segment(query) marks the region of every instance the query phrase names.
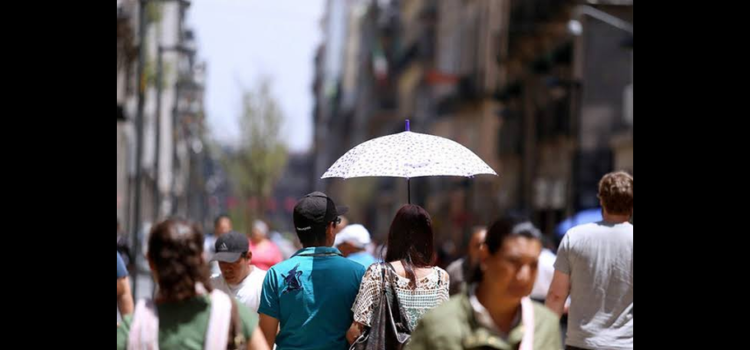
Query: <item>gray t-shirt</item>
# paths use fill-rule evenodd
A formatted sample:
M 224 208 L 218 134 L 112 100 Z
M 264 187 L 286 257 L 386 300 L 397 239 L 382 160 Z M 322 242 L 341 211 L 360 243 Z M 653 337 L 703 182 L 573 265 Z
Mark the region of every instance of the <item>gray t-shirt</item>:
M 562 273 L 570 275 L 571 287 L 570 295 L 571 301 L 568 318 L 568 330 L 566 344 L 575 347 L 601 349 L 633 349 L 633 225 L 629 223 L 614 224 L 602 222 L 576 226 L 567 232 L 561 243 L 554 268 Z

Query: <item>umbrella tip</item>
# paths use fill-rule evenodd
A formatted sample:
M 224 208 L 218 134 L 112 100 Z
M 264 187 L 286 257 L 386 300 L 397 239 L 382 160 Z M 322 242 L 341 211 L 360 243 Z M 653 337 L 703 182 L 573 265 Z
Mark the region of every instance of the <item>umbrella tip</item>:
M 406 124 L 406 131 L 410 131 L 410 123 L 409 119 L 406 119 L 405 126 Z

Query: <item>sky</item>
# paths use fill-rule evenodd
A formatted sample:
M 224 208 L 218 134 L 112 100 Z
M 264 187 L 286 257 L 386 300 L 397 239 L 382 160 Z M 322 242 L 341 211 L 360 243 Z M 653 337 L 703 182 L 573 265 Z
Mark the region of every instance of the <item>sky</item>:
M 312 145 L 312 112 L 314 101 L 312 90 L 315 51 L 322 39 L 320 24 L 325 4 L 323 0 L 193 0 L 188 12 L 187 23 L 194 31 L 198 47 L 198 57 L 207 63 L 205 102 L 208 125 L 215 140 L 227 145 L 234 145 L 239 141 L 238 118 L 241 111 L 241 92 L 243 87 L 252 88 L 262 77 L 268 77 L 272 83 L 272 92 L 281 105 L 285 118 L 281 133 L 291 152 L 303 152 Z

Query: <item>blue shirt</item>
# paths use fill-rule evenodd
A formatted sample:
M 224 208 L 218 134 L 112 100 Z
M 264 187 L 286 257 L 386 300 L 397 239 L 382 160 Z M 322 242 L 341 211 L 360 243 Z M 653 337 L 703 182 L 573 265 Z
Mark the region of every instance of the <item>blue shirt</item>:
M 128 273 L 124 263 L 119 253 L 117 253 L 117 279 L 119 279 L 128 276 Z
M 361 264 L 366 268 L 370 266 L 371 264 L 376 263 L 381 261 L 379 260 L 374 257 L 369 253 L 365 251 L 361 251 L 363 252 L 359 252 L 351 254 L 347 257 L 349 259 L 357 262 Z
M 298 350 L 336 349 L 345 350 L 349 347 L 345 334 L 353 321 L 352 306 L 356 297 L 365 269 L 362 265 L 342 256 L 338 249 L 330 247 L 308 247 L 300 250 L 289 259 L 275 265 L 269 269 L 265 278 L 258 312 L 278 319 L 280 323 L 280 330 L 276 338 L 277 350 L 293 349 Z

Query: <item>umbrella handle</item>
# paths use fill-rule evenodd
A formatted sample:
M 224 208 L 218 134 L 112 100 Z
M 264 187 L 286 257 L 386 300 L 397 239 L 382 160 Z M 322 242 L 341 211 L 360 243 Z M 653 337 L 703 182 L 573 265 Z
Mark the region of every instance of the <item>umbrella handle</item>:
M 410 178 L 407 178 L 407 186 L 408 200 L 408 204 L 411 204 L 410 197 Z M 408 127 L 408 120 L 407 122 L 407 129 Z
M 410 178 L 407 178 L 407 188 L 408 204 L 411 204 L 410 195 Z M 410 131 L 410 123 L 409 119 L 406 119 L 405 123 L 405 127 L 406 131 Z

